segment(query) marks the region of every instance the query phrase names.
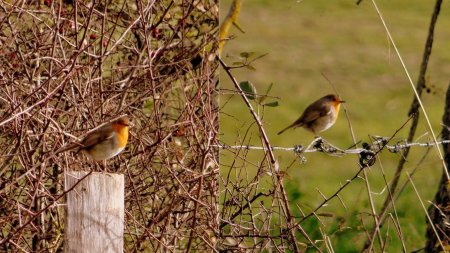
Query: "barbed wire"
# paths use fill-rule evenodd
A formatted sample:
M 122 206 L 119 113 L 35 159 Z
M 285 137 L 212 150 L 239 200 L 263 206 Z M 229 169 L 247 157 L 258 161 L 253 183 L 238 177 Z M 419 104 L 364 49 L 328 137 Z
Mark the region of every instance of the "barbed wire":
M 363 148 L 345 149 L 339 148 L 333 145 L 324 139 L 318 137 L 311 142 L 305 150 L 302 145 L 295 145 L 292 147 L 287 147 L 271 146 L 271 150 L 293 151 L 297 153 L 305 153 L 320 152 L 333 154 L 338 152 L 343 154 L 358 154 L 363 151 L 367 150 L 367 148 Z M 450 140 L 438 140 L 438 143 L 432 142 L 427 142 L 421 143 L 419 142 L 409 143 L 405 140 L 402 140 L 393 145 L 384 145 L 388 150 L 393 153 L 397 153 L 404 149 L 416 146 L 419 147 L 430 147 L 443 144 L 450 143 Z M 259 146 L 249 145 L 230 145 L 223 143 L 214 146 L 216 147 L 226 149 L 235 149 L 258 150 L 268 150 L 267 148 Z M 383 144 L 389 138 L 385 137 L 380 137 L 370 145 L 372 149 L 374 147 L 379 147 L 379 149 L 371 150 L 375 151 L 381 149 Z M 369 144 L 363 143 L 363 146 Z M 319 147 L 318 145 L 322 145 Z
M 389 137 L 374 136 L 374 141 L 370 144 L 366 142 L 362 143 L 362 148 L 351 148 L 355 146 L 345 149 L 337 147 L 324 139 L 320 137 L 315 138 L 305 149 L 303 145 L 295 145 L 292 147 L 287 147 L 271 146 L 271 150 L 293 151 L 300 156 L 305 153 L 321 152 L 333 156 L 343 156 L 349 154 L 358 154 L 360 157 L 360 164 L 363 166 L 371 166 L 375 161 L 375 156 L 384 149 L 388 150 L 392 153 L 398 153 L 403 150 L 412 147 L 430 147 L 443 144 L 450 143 L 450 140 L 440 140 L 436 142 L 418 142 L 410 143 L 406 140 L 402 140 L 393 145 L 388 145 Z M 225 149 L 235 149 L 258 150 L 263 150 L 267 152 L 268 148 L 259 146 L 249 145 L 228 145 L 224 143 L 220 143 L 214 147 Z

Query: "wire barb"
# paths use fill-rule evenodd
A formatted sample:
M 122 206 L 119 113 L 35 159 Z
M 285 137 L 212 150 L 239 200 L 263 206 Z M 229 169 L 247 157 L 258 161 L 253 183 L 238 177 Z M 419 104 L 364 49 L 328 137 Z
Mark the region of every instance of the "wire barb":
M 305 153 L 319 152 L 327 154 L 331 156 L 342 156 L 350 154 L 358 154 L 360 157 L 360 165 L 367 166 L 372 166 L 375 161 L 375 156 L 384 149 L 386 149 L 392 153 L 399 153 L 408 148 L 413 147 L 419 147 L 430 148 L 436 145 L 450 143 L 450 140 L 440 140 L 436 142 L 426 142 L 422 143 L 418 142 L 410 143 L 405 140 L 402 140 L 392 145 L 388 145 L 389 138 L 378 136 L 370 136 L 375 140 L 370 144 L 365 142 L 362 144 L 362 148 L 344 149 L 339 148 L 322 138 L 316 138 L 305 148 L 302 144 L 295 145 L 291 148 L 283 147 L 271 146 L 272 151 L 280 150 L 283 151 L 292 151 L 303 158 Z M 248 145 L 228 145 L 224 143 L 220 143 L 214 146 L 223 149 L 234 149 L 257 150 L 268 150 L 265 147 Z

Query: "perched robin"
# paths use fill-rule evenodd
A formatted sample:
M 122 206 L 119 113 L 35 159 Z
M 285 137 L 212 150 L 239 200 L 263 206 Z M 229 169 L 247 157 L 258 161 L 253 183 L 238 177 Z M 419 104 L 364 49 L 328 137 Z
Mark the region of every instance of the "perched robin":
M 310 131 L 315 135 L 326 130 L 332 126 L 336 121 L 340 108 L 340 104 L 346 101 L 342 101 L 337 95 L 330 94 L 332 95 L 327 95 L 319 99 L 308 106 L 300 117 L 293 123 L 278 133 L 279 135 L 291 128 L 302 127 Z
M 97 161 L 102 160 L 108 159 L 115 156 L 121 152 L 125 147 L 127 143 L 128 139 L 128 135 L 129 119 L 127 116 L 123 116 L 112 122 L 108 123 L 93 131 L 88 133 L 80 143 L 75 143 L 61 148 L 55 152 L 56 154 L 62 152 L 78 148 L 77 153 L 81 151 L 86 154 L 91 158 Z

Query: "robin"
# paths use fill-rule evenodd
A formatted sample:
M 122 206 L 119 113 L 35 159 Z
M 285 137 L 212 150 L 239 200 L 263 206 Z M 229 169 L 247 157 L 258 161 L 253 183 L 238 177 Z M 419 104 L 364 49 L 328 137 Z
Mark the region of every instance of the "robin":
M 331 127 L 336 121 L 340 108 L 340 104 L 346 102 L 341 100 L 340 100 L 339 96 L 331 94 L 323 97 L 317 100 L 308 106 L 300 117 L 293 123 L 278 133 L 279 135 L 291 128 L 302 127 L 312 132 L 315 136 L 319 133 L 324 131 Z
M 55 152 L 56 154 L 73 149 L 78 148 L 77 153 L 81 151 L 86 154 L 91 158 L 96 161 L 105 160 L 113 157 L 120 153 L 125 147 L 127 143 L 128 139 L 129 118 L 127 116 L 123 116 L 109 123 L 108 123 L 93 131 L 88 133 L 84 139 L 79 143 L 75 143 L 61 148 Z

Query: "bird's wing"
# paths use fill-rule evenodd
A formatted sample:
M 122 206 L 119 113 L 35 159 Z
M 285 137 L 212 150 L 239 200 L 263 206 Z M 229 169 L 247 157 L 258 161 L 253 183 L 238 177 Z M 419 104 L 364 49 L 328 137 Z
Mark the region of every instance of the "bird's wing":
M 307 124 L 318 119 L 318 118 L 322 117 L 326 115 L 330 112 L 330 107 L 325 105 L 321 105 L 320 107 L 316 106 L 318 105 L 312 104 L 304 111 L 310 111 L 306 116 L 305 112 L 295 123 L 300 125 Z M 314 106 L 317 108 L 321 108 L 318 110 L 316 110 L 312 111 L 308 109 L 311 107 Z
M 109 139 L 113 137 L 113 131 L 111 127 L 107 125 L 98 129 L 93 132 L 89 133 L 82 141 L 83 147 L 82 145 L 81 149 L 88 149 L 92 146 L 105 140 Z

